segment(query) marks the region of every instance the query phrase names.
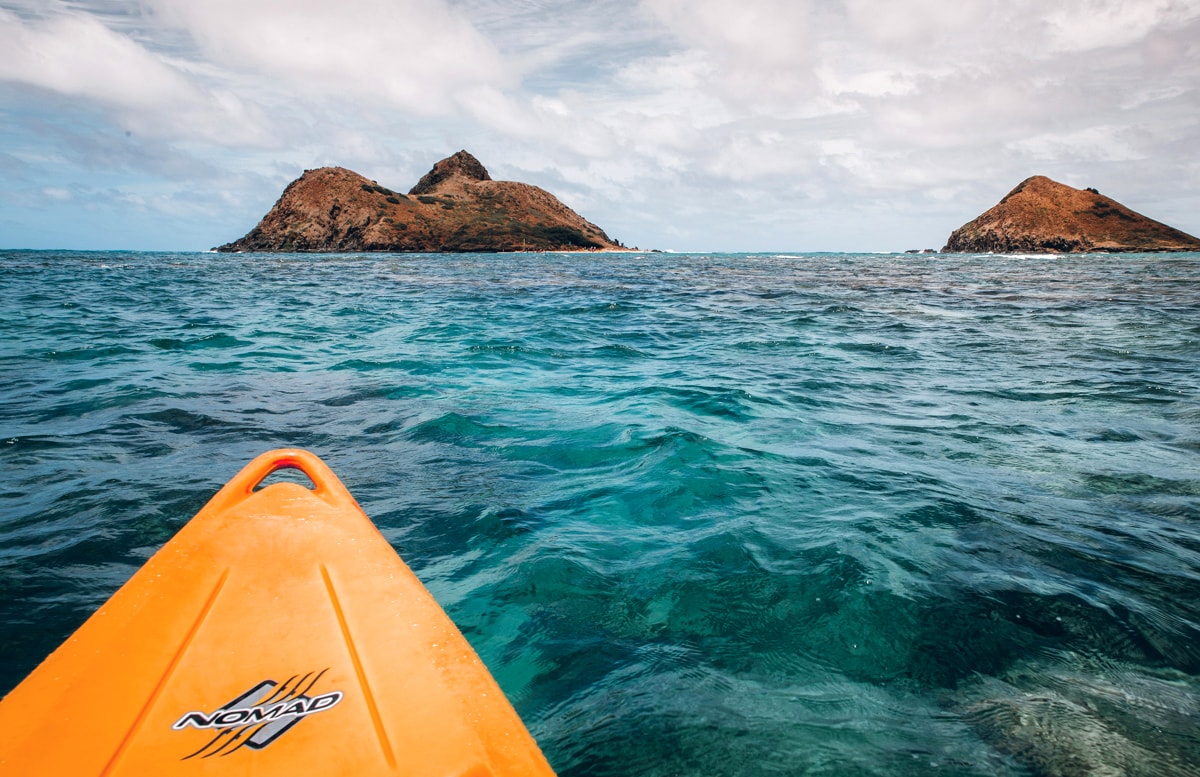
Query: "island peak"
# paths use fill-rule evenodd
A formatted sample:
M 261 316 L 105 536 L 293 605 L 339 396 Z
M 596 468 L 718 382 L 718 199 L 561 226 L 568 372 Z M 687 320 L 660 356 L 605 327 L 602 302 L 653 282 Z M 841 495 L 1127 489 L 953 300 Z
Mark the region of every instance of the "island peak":
M 460 150 L 454 154 L 436 163 L 408 193 L 413 196 L 433 193 L 437 191 L 440 185 L 449 180 L 457 177 L 467 181 L 488 181 L 492 180 L 487 170 L 475 157 L 465 150 Z
M 1077 189 L 1041 175 L 1035 175 L 1023 181 L 1000 200 L 998 204 L 951 234 L 943 251 L 966 253 L 1013 253 L 1036 252 L 1072 253 L 1093 252 L 1159 252 L 1200 250 L 1200 239 L 1138 213 L 1092 188 Z

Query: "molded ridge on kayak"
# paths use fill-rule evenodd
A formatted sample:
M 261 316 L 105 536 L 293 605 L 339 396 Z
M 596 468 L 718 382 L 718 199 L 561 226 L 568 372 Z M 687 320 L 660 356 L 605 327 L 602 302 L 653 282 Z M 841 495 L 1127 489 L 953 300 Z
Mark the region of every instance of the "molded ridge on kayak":
M 311 452 L 279 449 L 259 456 L 224 486 L 194 518 L 0 704 L 0 773 L 41 777 L 219 775 L 403 775 L 472 777 L 553 774 L 546 760 L 490 674 L 445 613 L 381 535 L 332 471 Z M 284 481 L 257 488 L 270 473 L 287 466 L 306 473 L 315 488 Z

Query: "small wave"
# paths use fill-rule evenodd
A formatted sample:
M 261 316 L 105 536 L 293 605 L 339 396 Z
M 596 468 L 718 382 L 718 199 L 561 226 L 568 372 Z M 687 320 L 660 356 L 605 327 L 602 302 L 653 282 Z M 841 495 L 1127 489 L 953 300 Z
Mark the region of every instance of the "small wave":
M 446 365 L 438 362 L 404 358 L 398 359 L 375 359 L 353 358 L 339 361 L 328 368 L 332 371 L 348 371 L 364 373 L 370 373 L 380 371 L 393 371 L 411 376 L 424 376 L 437 374 L 446 370 Z
M 834 346 L 840 350 L 853 353 L 861 353 L 908 359 L 916 359 L 920 358 L 919 352 L 904 346 L 886 343 L 874 342 L 842 342 Z
M 1145 473 L 1086 473 L 1081 476 L 1085 484 L 1090 488 L 1105 494 L 1133 496 L 1180 496 L 1191 497 L 1200 496 L 1200 480 L 1163 478 Z
M 412 428 L 407 435 L 410 440 L 420 442 L 430 442 L 451 443 L 461 446 L 471 447 L 514 436 L 514 432 L 504 425 L 490 425 L 454 411 L 419 423 Z
M 177 338 L 156 338 L 148 341 L 150 345 L 161 350 L 191 350 L 232 348 L 253 345 L 250 341 L 242 340 L 227 334 L 216 333 L 189 339 Z
M 609 345 L 598 346 L 592 349 L 591 354 L 599 357 L 618 360 L 633 359 L 643 359 L 652 358 L 651 354 L 633 347 L 621 344 L 607 344 Z
M 747 420 L 758 415 L 758 408 L 779 405 L 777 400 L 765 398 L 742 389 L 702 386 L 654 386 L 625 392 L 614 397 L 617 403 L 638 405 L 661 402 L 696 416 L 735 420 Z
M 339 393 L 316 400 L 320 405 L 333 408 L 348 407 L 361 404 L 373 405 L 372 409 L 381 410 L 386 407 L 385 403 L 396 400 L 417 398 L 427 396 L 431 393 L 429 387 L 418 384 L 402 383 L 398 385 L 383 385 L 357 389 L 349 392 Z
M 138 353 L 135 349 L 124 346 L 95 346 L 91 347 L 49 351 L 44 354 L 45 358 L 54 361 L 91 361 L 108 359 L 112 357 L 128 355 Z
M 183 433 L 197 432 L 219 428 L 229 428 L 239 425 L 212 416 L 180 408 L 169 408 L 163 410 L 132 415 L 132 417 L 166 425 L 176 432 Z

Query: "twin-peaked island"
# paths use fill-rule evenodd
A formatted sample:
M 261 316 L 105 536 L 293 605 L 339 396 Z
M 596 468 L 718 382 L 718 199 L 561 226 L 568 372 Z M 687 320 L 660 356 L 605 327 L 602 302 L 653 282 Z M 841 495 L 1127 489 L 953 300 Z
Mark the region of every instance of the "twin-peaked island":
M 216 249 L 220 251 L 313 252 L 504 252 L 508 251 L 621 250 L 622 246 L 546 191 L 530 184 L 492 180 L 484 166 L 464 150 L 438 162 L 407 194 L 393 191 L 352 171 L 334 166 L 307 171 L 289 185 L 273 208 L 245 237 Z
M 492 180 L 484 166 L 465 150 L 439 161 L 407 194 L 396 192 L 345 168 L 329 167 L 307 171 L 288 186 L 273 208 L 246 236 L 216 249 L 227 252 L 259 251 L 268 252 L 475 252 L 621 250 L 625 247 L 541 188 L 523 183 Z M 951 233 L 943 252 L 1043 253 L 1200 251 L 1199 239 L 1133 211 L 1092 189 L 1076 189 L 1037 175 L 1021 183 L 990 210 Z

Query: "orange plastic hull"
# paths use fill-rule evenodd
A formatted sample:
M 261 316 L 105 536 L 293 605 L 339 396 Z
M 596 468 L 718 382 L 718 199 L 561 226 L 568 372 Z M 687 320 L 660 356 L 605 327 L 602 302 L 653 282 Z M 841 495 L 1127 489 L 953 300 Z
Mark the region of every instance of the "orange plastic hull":
M 483 777 L 487 775 L 553 775 L 550 767 L 498 686 L 452 622 L 375 528 L 337 477 L 314 454 L 282 449 L 259 456 L 236 476 L 98 611 L 0 703 L 0 774 L 43 777 L 217 775 L 399 775 Z M 254 490 L 269 473 L 284 466 L 301 469 L 313 481 L 314 489 L 284 482 Z

